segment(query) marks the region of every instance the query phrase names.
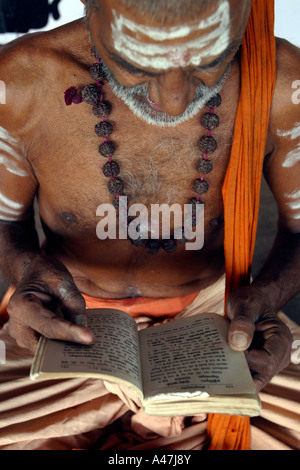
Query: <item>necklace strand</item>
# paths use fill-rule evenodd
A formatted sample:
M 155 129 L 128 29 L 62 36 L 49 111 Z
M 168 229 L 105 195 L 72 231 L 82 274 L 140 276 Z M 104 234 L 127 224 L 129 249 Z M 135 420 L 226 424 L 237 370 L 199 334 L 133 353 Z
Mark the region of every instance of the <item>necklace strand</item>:
M 113 126 L 107 119 L 111 111 L 111 105 L 104 100 L 103 91 L 105 76 L 99 55 L 93 45 L 92 54 L 97 60 L 90 68 L 90 74 L 97 84 L 92 84 L 85 86 L 80 94 L 74 86 L 65 91 L 65 101 L 66 105 L 77 104 L 84 102 L 93 106 L 93 114 L 101 120 L 95 126 L 95 133 L 103 140 L 98 149 L 101 156 L 107 159 L 106 163 L 102 166 L 103 175 L 109 179 L 108 186 L 108 190 L 113 197 L 113 205 L 116 210 L 119 210 L 120 196 L 126 196 L 124 193 L 125 186 L 123 181 L 120 176 L 120 165 L 113 157 L 115 150 L 115 146 L 109 138 L 113 131 Z M 193 184 L 193 190 L 197 195 L 190 198 L 189 203 L 192 211 L 192 226 L 196 227 L 196 206 L 203 203 L 200 196 L 209 190 L 209 185 L 204 176 L 208 174 L 213 170 L 213 163 L 209 158 L 217 149 L 218 145 L 211 132 L 218 127 L 220 123 L 219 117 L 215 113 L 215 109 L 221 105 L 221 94 L 217 94 L 206 103 L 208 110 L 201 119 L 201 124 L 206 130 L 206 134 L 199 139 L 199 147 L 201 154 L 201 158 L 197 161 L 196 168 L 200 175 Z M 157 254 L 161 248 L 168 253 L 172 253 L 176 251 L 178 247 L 178 242 L 185 242 L 184 235 L 184 227 L 181 227 L 182 235 L 181 239 L 175 239 L 173 235 L 169 238 L 160 240 L 154 239 L 143 239 L 142 236 L 135 240 L 128 236 L 131 243 L 137 247 L 143 246 L 149 254 Z M 129 217 L 126 224 L 130 223 Z

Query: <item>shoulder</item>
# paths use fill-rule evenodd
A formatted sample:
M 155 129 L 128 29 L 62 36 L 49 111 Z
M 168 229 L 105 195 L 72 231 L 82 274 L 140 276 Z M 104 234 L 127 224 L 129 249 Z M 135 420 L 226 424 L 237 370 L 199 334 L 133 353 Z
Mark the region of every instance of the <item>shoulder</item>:
M 272 150 L 265 160 L 264 169 L 264 174 L 278 204 L 279 216 L 280 224 L 293 233 L 300 233 L 300 225 L 299 185 L 300 177 L 300 50 L 296 47 L 284 40 L 277 40 L 277 77 L 270 117 L 269 130 L 269 137 L 272 144 Z
M 4 120 L 16 127 L 24 125 L 28 120 L 28 114 L 32 118 L 49 95 L 49 91 L 53 88 L 53 84 L 58 84 L 64 81 L 64 77 L 70 69 L 70 64 L 80 64 L 84 67 L 86 51 L 82 44 L 88 44 L 87 32 L 82 19 L 51 31 L 26 35 L 0 48 L 0 82 L 5 85 L 6 98 L 5 103 L 1 110 L 0 123 Z
M 272 130 L 286 127 L 290 128 L 292 123 L 299 119 L 300 107 L 299 99 L 297 100 L 298 89 L 300 88 L 300 49 L 294 45 L 283 39 L 277 38 L 276 41 L 277 74 L 270 119 Z

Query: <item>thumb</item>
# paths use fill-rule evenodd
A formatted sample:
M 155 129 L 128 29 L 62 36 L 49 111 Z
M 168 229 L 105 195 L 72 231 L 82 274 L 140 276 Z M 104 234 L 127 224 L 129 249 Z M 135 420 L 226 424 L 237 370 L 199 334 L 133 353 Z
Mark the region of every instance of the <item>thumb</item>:
M 228 333 L 228 343 L 233 350 L 240 351 L 244 351 L 248 349 L 252 342 L 255 330 L 256 313 L 253 309 L 253 304 L 245 302 L 240 298 L 235 296 L 230 296 L 227 301 L 225 308 L 226 316 L 231 320 Z

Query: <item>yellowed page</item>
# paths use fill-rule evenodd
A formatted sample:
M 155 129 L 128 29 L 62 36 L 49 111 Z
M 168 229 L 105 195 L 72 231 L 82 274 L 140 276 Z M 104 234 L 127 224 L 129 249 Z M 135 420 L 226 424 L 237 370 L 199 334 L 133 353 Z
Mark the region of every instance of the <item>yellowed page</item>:
M 159 399 L 165 395 L 175 397 L 205 398 L 209 395 L 229 395 L 255 393 L 255 389 L 245 357 L 244 353 L 232 351 L 227 342 L 228 323 L 221 315 L 207 313 L 185 318 L 144 330 L 139 332 L 141 357 L 143 372 L 143 386 L 145 399 L 155 396 Z
M 112 376 L 125 381 L 129 381 L 135 386 L 141 389 L 141 381 L 140 376 L 137 331 L 135 320 L 125 313 L 121 311 L 110 309 L 91 309 L 87 311 L 88 317 L 88 326 L 93 332 L 95 336 L 95 343 L 89 346 L 59 341 L 47 340 L 42 342 L 40 346 L 40 352 L 42 357 L 38 354 L 32 369 L 31 376 L 34 379 L 38 378 L 38 373 L 55 375 L 62 374 L 65 376 L 76 376 L 85 374 L 91 376 L 101 375 L 107 378 Z

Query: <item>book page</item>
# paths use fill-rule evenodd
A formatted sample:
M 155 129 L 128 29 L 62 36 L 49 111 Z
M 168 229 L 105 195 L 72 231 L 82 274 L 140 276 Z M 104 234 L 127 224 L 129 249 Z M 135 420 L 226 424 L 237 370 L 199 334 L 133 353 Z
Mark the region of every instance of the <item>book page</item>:
M 144 399 L 158 395 L 170 394 L 182 397 L 205 396 L 213 394 L 245 394 L 254 392 L 254 386 L 244 354 L 239 352 L 232 351 L 227 342 L 227 336 L 228 324 L 224 317 L 216 314 L 200 314 L 188 318 L 184 318 L 162 325 L 152 327 L 139 332 L 143 374 Z
M 95 343 L 92 345 L 83 345 L 74 343 L 50 340 L 46 340 L 44 352 L 44 358 L 41 367 L 43 373 L 53 373 L 57 372 L 66 373 L 73 373 L 100 374 L 110 376 L 114 376 L 130 382 L 141 390 L 141 382 L 139 366 L 138 343 L 137 330 L 135 320 L 127 314 L 121 311 L 110 309 L 89 309 L 87 313 L 88 326 L 95 335 Z

